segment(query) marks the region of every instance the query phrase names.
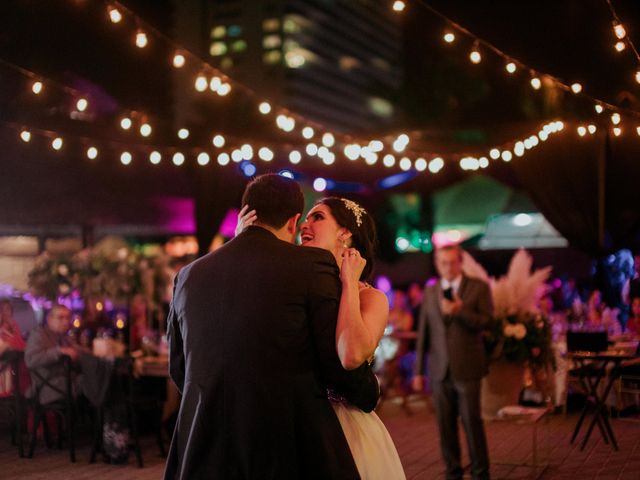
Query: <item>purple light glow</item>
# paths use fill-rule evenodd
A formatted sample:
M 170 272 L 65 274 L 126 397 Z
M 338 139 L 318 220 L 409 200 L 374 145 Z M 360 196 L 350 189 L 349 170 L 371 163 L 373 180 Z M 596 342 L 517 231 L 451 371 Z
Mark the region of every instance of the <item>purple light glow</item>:
M 221 235 L 227 238 L 233 238 L 235 235 L 235 231 L 238 221 L 237 217 L 238 217 L 239 210 L 236 208 L 229 209 L 222 222 L 219 231 Z

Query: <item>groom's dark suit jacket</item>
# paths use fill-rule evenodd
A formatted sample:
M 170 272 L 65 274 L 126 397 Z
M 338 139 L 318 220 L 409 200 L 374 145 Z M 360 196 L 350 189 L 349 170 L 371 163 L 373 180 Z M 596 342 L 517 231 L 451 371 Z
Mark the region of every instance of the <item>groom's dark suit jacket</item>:
M 340 425 L 327 398 L 326 387 L 333 388 L 354 404 L 367 411 L 373 410 L 378 398 L 377 381 L 367 366 L 348 372 L 341 367 L 335 348 L 335 332 L 340 290 L 338 268 L 332 255 L 327 251 L 288 244 L 261 227 L 250 228 L 219 249 L 183 268 L 176 279 L 167 332 L 170 346 L 170 374 L 183 396 L 167 463 L 165 478 L 190 480 L 205 479 L 233 480 L 238 479 L 355 479 L 359 477 Z

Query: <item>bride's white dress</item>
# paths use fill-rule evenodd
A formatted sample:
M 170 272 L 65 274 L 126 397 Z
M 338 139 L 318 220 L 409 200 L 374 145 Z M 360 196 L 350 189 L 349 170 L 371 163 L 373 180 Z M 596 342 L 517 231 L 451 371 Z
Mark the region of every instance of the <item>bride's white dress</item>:
M 375 412 L 365 413 L 344 401 L 337 401 L 331 400 L 332 405 L 341 425 L 362 480 L 402 480 L 406 478 L 395 446 L 386 428 Z

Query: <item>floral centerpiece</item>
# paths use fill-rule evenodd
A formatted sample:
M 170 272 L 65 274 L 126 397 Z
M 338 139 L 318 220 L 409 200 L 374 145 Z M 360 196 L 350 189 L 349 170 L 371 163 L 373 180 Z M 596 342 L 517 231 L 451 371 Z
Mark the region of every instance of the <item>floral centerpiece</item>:
M 531 271 L 533 259 L 523 248 L 512 257 L 507 274 L 497 280 L 489 277 L 481 266 L 470 255 L 465 257 L 465 273 L 469 276 L 480 278 L 490 284 L 494 309 L 494 319 L 490 328 L 485 337 L 487 349 L 492 359 L 504 359 L 511 362 L 524 362 L 532 366 L 545 366 L 553 363 L 553 355 L 551 349 L 551 329 L 548 319 L 541 314 L 537 306 L 538 301 L 545 288 L 545 282 L 551 273 L 551 266 Z

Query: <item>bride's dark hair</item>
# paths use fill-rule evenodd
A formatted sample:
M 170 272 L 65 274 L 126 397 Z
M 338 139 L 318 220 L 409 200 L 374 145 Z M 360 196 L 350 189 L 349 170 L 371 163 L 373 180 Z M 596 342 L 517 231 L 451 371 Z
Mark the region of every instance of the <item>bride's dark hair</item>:
M 377 235 L 375 225 L 370 215 L 356 203 L 349 200 L 337 197 L 324 197 L 317 201 L 316 205 L 321 204 L 326 205 L 339 226 L 345 228 L 351 232 L 352 236 L 352 241 L 351 246 L 357 250 L 367 263 L 359 279 L 364 280 L 368 279 L 372 271 L 374 262 L 374 257 L 377 247 Z

